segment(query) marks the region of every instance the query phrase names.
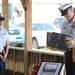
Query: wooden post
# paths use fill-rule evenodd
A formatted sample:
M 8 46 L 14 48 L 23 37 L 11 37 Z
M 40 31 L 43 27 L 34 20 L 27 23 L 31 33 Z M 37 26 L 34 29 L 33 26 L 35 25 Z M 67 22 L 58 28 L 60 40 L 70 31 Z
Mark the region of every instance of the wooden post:
M 5 18 L 5 21 L 3 21 L 3 27 L 4 27 L 8 30 L 9 25 L 8 24 L 8 10 L 9 12 L 8 7 L 8 0 L 2 0 L 2 14 Z
M 73 47 L 73 55 L 72 53 L 73 57 L 73 62 L 75 62 L 75 47 Z
M 21 2 L 25 11 L 25 44 L 24 57 L 24 75 L 29 75 L 28 72 L 28 55 L 27 50 L 32 48 L 32 0 L 21 0 Z

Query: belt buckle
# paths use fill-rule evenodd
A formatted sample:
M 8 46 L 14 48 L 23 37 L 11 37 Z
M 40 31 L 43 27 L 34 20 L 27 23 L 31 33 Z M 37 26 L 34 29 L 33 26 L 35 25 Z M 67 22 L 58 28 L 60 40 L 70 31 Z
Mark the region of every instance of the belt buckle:
M 72 48 L 67 49 L 70 50 L 72 50 Z
M 1 53 L 3 51 L 1 50 L 0 50 Z

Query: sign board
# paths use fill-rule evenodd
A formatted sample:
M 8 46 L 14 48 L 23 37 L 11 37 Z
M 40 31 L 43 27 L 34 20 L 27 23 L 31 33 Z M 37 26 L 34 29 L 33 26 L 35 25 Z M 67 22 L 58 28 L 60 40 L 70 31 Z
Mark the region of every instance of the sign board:
M 60 75 L 61 67 L 62 69 L 63 64 L 59 62 L 54 62 L 46 61 L 42 61 L 36 75 Z

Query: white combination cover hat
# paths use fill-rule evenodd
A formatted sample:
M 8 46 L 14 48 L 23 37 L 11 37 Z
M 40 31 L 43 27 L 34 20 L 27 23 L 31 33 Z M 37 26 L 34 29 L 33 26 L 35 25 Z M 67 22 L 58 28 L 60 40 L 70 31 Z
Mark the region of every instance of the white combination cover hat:
M 72 6 L 73 8 L 72 3 L 68 3 L 66 4 L 65 4 L 61 6 L 58 8 L 61 13 L 61 16 L 63 16 L 67 13 L 68 9 L 72 8 Z

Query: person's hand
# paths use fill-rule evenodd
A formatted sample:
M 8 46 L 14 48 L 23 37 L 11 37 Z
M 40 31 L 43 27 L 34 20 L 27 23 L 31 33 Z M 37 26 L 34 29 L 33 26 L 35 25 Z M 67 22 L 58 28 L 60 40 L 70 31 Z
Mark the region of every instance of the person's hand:
M 75 40 L 71 40 L 66 42 L 65 41 L 66 45 L 71 45 L 75 44 Z
M 0 58 L 3 63 L 6 59 L 5 50 L 2 50 L 2 52 L 4 56 L 3 57 L 0 53 Z
M 4 57 L 0 54 L 0 58 L 3 63 L 5 61 Z
M 53 51 L 58 51 L 57 48 L 52 48 Z
M 6 59 L 6 57 L 2 56 L 1 55 L 1 60 L 3 63 Z
M 4 59 L 5 60 L 6 60 L 7 56 L 5 54 Z

